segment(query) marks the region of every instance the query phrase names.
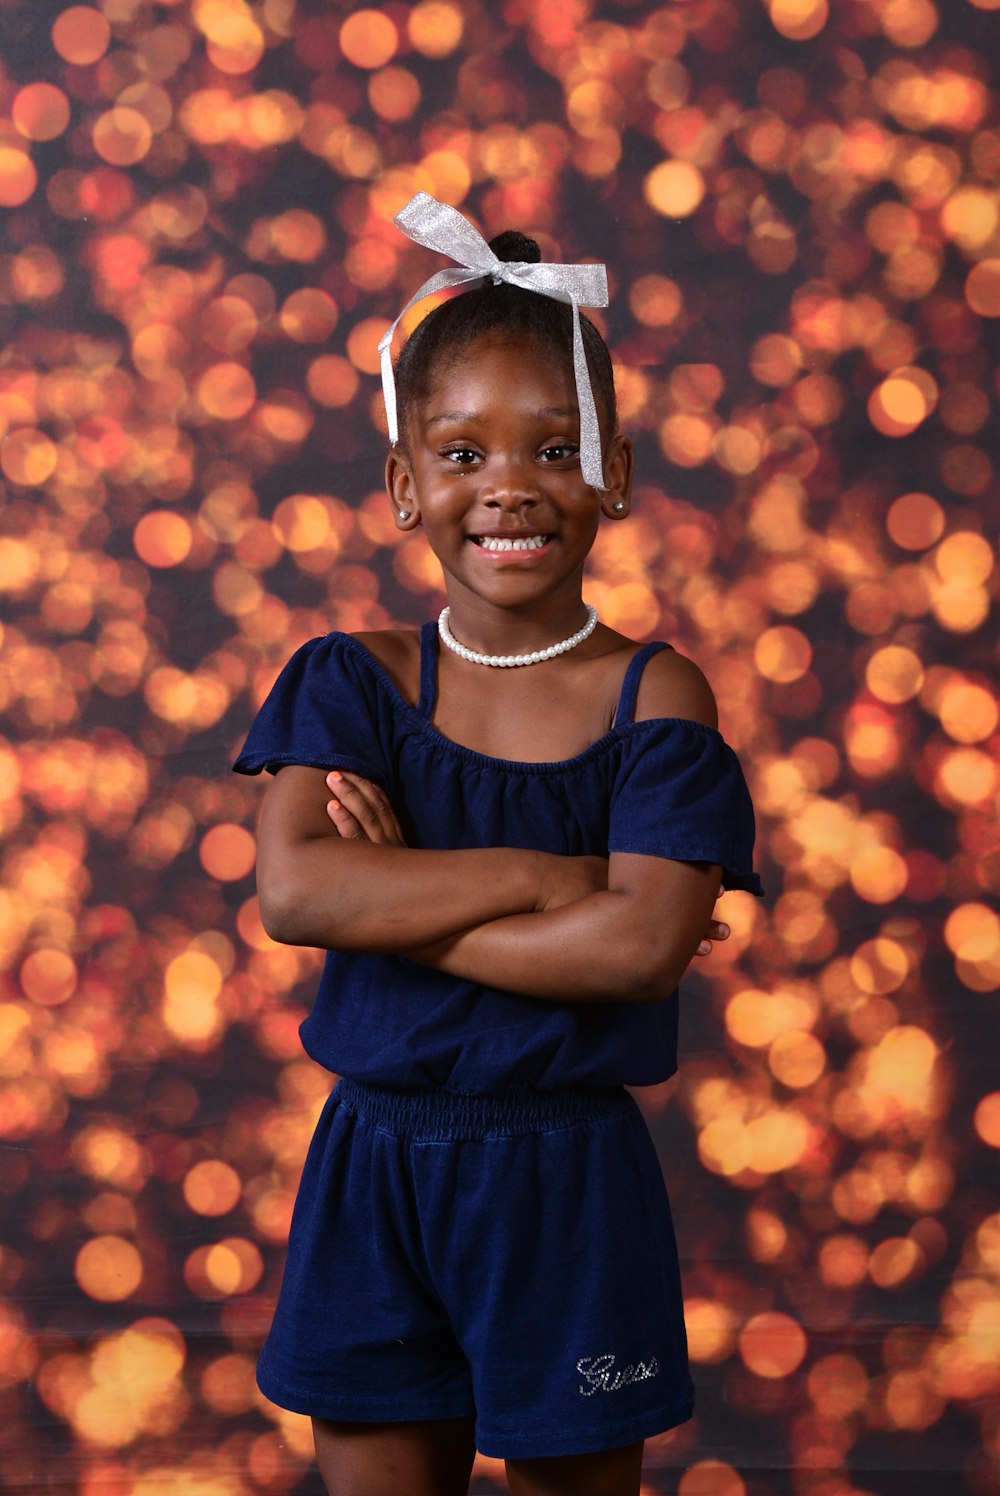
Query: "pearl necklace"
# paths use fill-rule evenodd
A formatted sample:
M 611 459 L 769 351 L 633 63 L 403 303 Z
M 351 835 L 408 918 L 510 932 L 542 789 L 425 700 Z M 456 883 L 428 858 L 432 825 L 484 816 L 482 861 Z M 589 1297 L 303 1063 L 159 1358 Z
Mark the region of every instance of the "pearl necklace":
M 451 632 L 449 624 L 450 608 L 445 606 L 438 619 L 438 631 L 441 641 L 451 650 L 470 663 L 481 665 L 503 668 L 531 665 L 551 659 L 574 648 L 590 636 L 598 622 L 597 609 L 587 604 L 588 621 L 575 633 L 567 639 L 543 649 L 519 655 L 490 655 L 474 651 L 459 643 Z

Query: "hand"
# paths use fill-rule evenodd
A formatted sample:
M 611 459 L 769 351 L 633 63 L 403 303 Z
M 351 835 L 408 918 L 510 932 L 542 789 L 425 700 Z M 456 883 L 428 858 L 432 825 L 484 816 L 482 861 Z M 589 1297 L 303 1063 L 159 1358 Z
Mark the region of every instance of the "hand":
M 375 845 L 406 847 L 400 826 L 385 793 L 374 783 L 358 775 L 335 770 L 326 776 L 326 782 L 332 797 L 326 806 L 327 813 L 342 839 L 367 841 Z
M 722 921 L 711 919 L 706 933 L 699 945 L 696 954 L 702 956 L 706 956 L 712 952 L 714 942 L 724 941 L 730 937 L 731 929 L 729 925 Z
M 608 859 L 597 856 L 563 856 L 552 854 L 539 854 L 542 861 L 542 874 L 536 899 L 535 912 L 551 912 L 596 893 L 606 891 L 608 886 Z

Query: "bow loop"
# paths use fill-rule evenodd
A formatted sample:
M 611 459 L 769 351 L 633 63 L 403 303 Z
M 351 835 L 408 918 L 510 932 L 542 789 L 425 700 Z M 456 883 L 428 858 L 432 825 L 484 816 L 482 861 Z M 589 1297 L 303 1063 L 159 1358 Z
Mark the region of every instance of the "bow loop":
M 418 192 L 393 219 L 396 226 L 414 242 L 448 256 L 468 269 L 486 275 L 498 270 L 503 265 L 477 230 L 455 207 L 438 201 L 425 192 Z
M 607 269 L 601 264 L 566 265 L 549 262 L 500 262 L 500 276 L 504 281 L 569 304 L 594 307 L 608 305 Z
M 444 254 L 457 262 L 457 268 L 442 270 L 426 281 L 415 293 L 379 342 L 382 382 L 390 441 L 394 443 L 399 439 L 395 384 L 390 348 L 397 324 L 414 303 L 440 290 L 486 277 L 564 302 L 573 308 L 573 360 L 580 419 L 580 450 L 582 475 L 592 487 L 605 489 L 599 425 L 586 360 L 579 314 L 580 306 L 607 306 L 608 298 L 606 266 L 599 264 L 566 265 L 549 262 L 502 262 L 474 226 L 456 209 L 420 191 L 398 213 L 393 221 L 412 241 Z

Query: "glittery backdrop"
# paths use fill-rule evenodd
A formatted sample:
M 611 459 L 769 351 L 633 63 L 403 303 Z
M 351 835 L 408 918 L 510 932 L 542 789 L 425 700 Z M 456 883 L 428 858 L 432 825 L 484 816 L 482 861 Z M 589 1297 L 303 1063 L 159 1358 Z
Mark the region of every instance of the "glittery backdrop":
M 514 225 L 539 237 L 545 257 L 607 259 L 613 291 L 606 326 L 640 463 L 635 515 L 598 542 L 587 593 L 608 622 L 640 637 L 669 637 L 706 668 L 755 792 L 767 903 L 726 897 L 736 934 L 689 982 L 680 1080 L 645 1098 L 678 1215 L 699 1406 L 696 1422 L 648 1445 L 647 1491 L 693 1496 L 882 1496 L 996 1492 L 1000 1443 L 1000 1094 L 995 1063 L 1000 952 L 994 633 L 1000 235 L 1000 0 L 508 0 L 353 6 L 319 0 L 103 0 L 96 5 L 0 0 L 0 590 L 3 594 L 0 950 L 0 1485 L 91 1496 L 233 1496 L 316 1491 L 307 1422 L 261 1401 L 251 1371 L 275 1290 L 299 1165 L 329 1078 L 301 1055 L 296 1036 L 320 957 L 270 943 L 259 924 L 252 874 L 258 785 L 229 776 L 226 764 L 281 663 L 300 641 L 328 630 L 417 624 L 440 605 L 439 573 L 419 536 L 400 541 L 379 488 L 385 432 L 375 377 L 377 336 L 437 261 L 393 231 L 390 217 L 417 188 L 463 207 L 489 234 Z M 475 1490 L 502 1489 L 498 1462 L 479 1462 Z

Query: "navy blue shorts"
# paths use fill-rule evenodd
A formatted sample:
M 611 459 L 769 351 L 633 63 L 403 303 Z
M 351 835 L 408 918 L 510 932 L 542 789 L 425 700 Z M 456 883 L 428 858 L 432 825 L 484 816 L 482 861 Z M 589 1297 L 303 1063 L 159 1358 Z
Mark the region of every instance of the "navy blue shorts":
M 480 1096 L 388 1090 L 343 1080 L 326 1103 L 307 1158 L 293 1219 L 281 1295 L 257 1371 L 265 1396 L 290 1410 L 330 1420 L 389 1422 L 474 1417 L 477 1446 L 486 1455 L 512 1459 L 590 1452 L 629 1444 L 688 1419 L 692 1405 L 676 1248 L 661 1170 L 639 1110 L 625 1090 L 542 1092 L 516 1089 Z

